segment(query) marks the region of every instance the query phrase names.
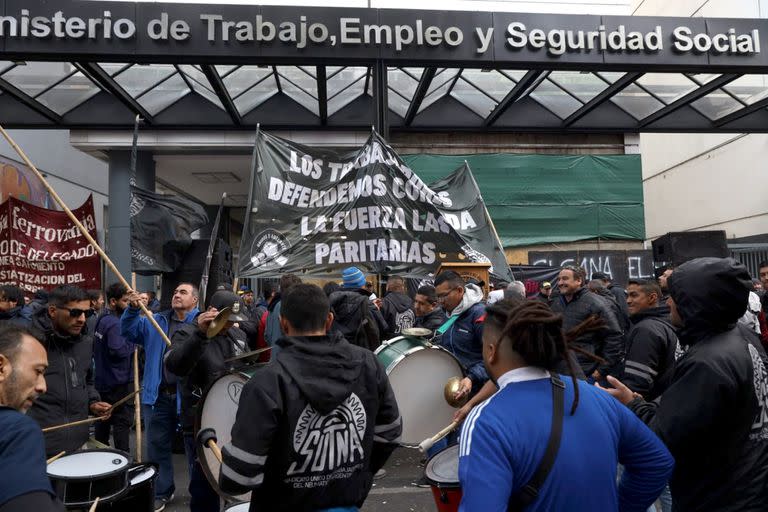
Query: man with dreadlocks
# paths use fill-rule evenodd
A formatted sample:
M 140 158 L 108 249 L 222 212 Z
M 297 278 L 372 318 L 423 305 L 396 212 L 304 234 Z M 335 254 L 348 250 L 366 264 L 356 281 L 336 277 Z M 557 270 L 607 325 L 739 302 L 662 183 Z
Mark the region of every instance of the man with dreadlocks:
M 582 381 L 558 375 L 555 369 L 564 359 L 570 367 L 574 364 L 567 356 L 568 344 L 562 332 L 563 319 L 542 303 L 529 301 L 516 305 L 503 301 L 488 307 L 483 334 L 483 359 L 490 376 L 500 388 L 496 394 L 470 413 L 463 427 L 459 451 L 459 473 L 463 494 L 460 510 L 468 512 L 517 510 L 536 511 L 645 511 L 661 493 L 673 469 L 673 459 L 659 439 L 640 421 L 614 400 Z M 618 486 L 615 486 L 618 463 L 624 464 L 625 471 Z M 583 324 L 584 329 L 591 328 L 590 321 Z

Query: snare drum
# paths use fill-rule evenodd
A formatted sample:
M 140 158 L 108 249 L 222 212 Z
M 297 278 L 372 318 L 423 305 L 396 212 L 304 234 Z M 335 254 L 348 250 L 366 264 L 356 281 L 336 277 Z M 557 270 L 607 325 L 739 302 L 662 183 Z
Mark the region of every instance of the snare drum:
M 67 509 L 78 509 L 90 507 L 97 497 L 105 504 L 112 502 L 123 496 L 128 489 L 128 470 L 130 466 L 130 460 L 128 455 L 118 450 L 102 449 L 104 450 L 87 450 L 63 456 L 47 466 L 47 474 L 56 493 Z
M 244 368 L 220 377 L 209 388 L 198 405 L 196 419 L 195 432 L 208 428 L 214 429 L 217 437 L 217 445 L 222 448 L 231 442 L 231 431 L 236 419 L 240 396 L 245 383 L 264 365 L 257 365 Z M 210 449 L 197 446 L 197 455 L 204 473 L 214 489 L 223 496 L 241 501 L 250 501 L 250 493 L 233 497 L 226 495 L 220 491 L 218 483 L 220 464 Z
M 112 503 L 102 507 L 100 500 L 99 510 L 103 509 L 115 512 L 154 512 L 154 505 L 155 483 L 158 473 L 157 464 L 146 463 L 144 464 L 137 464 L 128 469 L 129 487 L 126 493 Z
M 458 512 L 462 494 L 458 475 L 459 453 L 459 445 L 453 445 L 437 453 L 429 460 L 425 469 L 425 475 L 427 480 L 430 484 L 437 508 L 438 512 Z
M 444 400 L 444 386 L 450 377 L 463 377 L 464 373 L 461 364 L 450 352 L 425 340 L 416 337 L 400 336 L 384 342 L 374 353 L 385 368 L 396 399 L 403 423 L 401 444 L 414 447 L 439 431 L 452 422 L 455 409 Z

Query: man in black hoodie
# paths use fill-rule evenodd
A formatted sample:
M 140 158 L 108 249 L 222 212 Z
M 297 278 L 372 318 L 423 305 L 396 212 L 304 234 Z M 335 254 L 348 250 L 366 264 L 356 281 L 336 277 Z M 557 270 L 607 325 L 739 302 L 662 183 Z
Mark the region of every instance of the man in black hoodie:
M 395 337 L 400 334 L 403 330 L 414 326 L 415 316 L 412 306 L 412 299 L 407 295 L 406 290 L 405 282 L 403 278 L 399 276 L 391 276 L 387 282 L 386 293 L 380 304 L 380 311 L 388 327 L 387 331 L 382 339 L 390 339 Z
M 47 308 L 40 310 L 32 319 L 32 326 L 39 334 L 46 348 L 49 365 L 45 372 L 47 393 L 39 397 L 27 413 L 43 428 L 75 421 L 87 419 L 89 412 L 95 415 L 106 415 L 111 405 L 100 401 L 99 395 L 94 386 L 94 377 L 91 366 L 93 350 L 92 337 L 84 331 L 86 319 L 94 314 L 88 294 L 82 289 L 72 286 L 62 286 L 51 291 Z M 71 453 L 81 448 L 89 440 L 89 425 L 81 425 L 45 433 L 46 452 L 49 457 L 63 451 Z
M 669 307 L 660 305 L 661 289 L 655 281 L 637 280 L 630 280 L 627 289 L 627 303 L 630 314 L 631 326 L 627 336 L 625 368 L 622 382 L 635 392 L 640 394 L 647 400 L 652 401 L 662 393 L 669 384 L 674 369 L 675 355 L 678 345 L 677 336 L 671 323 Z
M 637 414 L 664 442 L 677 462 L 670 484 L 676 511 L 724 511 L 755 512 L 768 510 L 768 374 L 766 370 L 766 356 L 755 333 L 736 323 L 746 310 L 751 281 L 746 267 L 732 259 L 699 258 L 681 265 L 668 279 L 671 322 L 679 328 L 680 342 L 689 349 L 676 361 L 671 383 L 658 401 L 647 402 L 616 379 L 608 379 L 615 389 L 607 390 Z
M 442 307 L 438 304 L 436 291 L 434 286 L 428 285 L 419 287 L 414 300 L 413 305 L 416 316 L 415 326 L 429 329 L 434 331 L 444 324 L 447 319 L 445 312 Z
M 232 442 L 224 446 L 220 478 L 221 490 L 233 496 L 252 490 L 251 508 L 267 512 L 317 512 L 333 508 L 354 511 L 363 504 L 371 487 L 374 473 L 382 467 L 394 449 L 401 433 L 402 424 L 395 399 L 384 369 L 371 351 L 350 344 L 340 335 L 326 335 L 333 321 L 328 300 L 322 290 L 315 285 L 301 284 L 292 288 L 283 299 L 280 322 L 285 335 L 279 342 L 282 349 L 271 363 L 254 374 L 242 390 L 235 424 L 232 429 Z

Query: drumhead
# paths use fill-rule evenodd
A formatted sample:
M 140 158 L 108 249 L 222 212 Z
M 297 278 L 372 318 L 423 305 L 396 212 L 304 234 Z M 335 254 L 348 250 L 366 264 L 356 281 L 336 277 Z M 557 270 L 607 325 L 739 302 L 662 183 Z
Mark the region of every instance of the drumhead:
M 248 512 L 250 507 L 250 502 L 245 502 L 243 503 L 238 503 L 234 505 L 230 506 L 225 509 L 225 512 Z
M 63 456 L 47 466 L 47 473 L 49 477 L 65 479 L 69 478 L 102 477 L 127 469 L 131 461 L 121 452 L 113 450 L 90 450 Z
M 220 448 L 231 442 L 231 430 L 235 421 L 241 392 L 245 384 L 258 368 L 249 368 L 240 371 L 222 376 L 211 385 L 198 406 L 196 432 L 206 428 L 214 428 L 217 438 L 217 443 Z M 214 489 L 221 494 L 218 485 L 218 481 L 220 470 L 220 464 L 210 449 L 201 449 L 197 447 L 198 457 L 205 474 Z M 250 493 L 234 497 L 235 498 L 245 500 L 250 498 Z
M 408 351 L 387 370 L 388 377 L 397 401 L 403 423 L 401 443 L 408 446 L 415 446 L 444 428 L 452 422 L 455 411 L 444 399 L 444 386 L 450 377 L 463 377 L 463 370 L 457 359 L 447 351 L 439 347 L 421 345 Z
M 425 475 L 428 480 L 435 485 L 444 487 L 459 486 L 458 468 L 459 464 L 459 445 L 453 445 L 435 454 L 428 462 L 425 469 Z
M 154 477 L 157 472 L 156 468 L 152 466 L 148 466 L 150 467 L 143 468 L 133 475 L 130 480 L 130 485 L 135 486 L 150 479 Z

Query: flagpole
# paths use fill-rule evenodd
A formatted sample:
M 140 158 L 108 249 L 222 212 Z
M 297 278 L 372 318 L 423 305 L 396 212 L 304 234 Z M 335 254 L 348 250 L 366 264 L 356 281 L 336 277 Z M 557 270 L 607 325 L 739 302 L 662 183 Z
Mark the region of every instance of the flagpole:
M 0 133 L 8 142 L 22 159 L 28 167 L 36 176 L 56 202 L 60 206 L 82 234 L 124 286 L 130 289 L 130 285 L 107 255 L 69 208 L 30 160 L 24 152 L 16 143 L 0 124 Z M 160 334 L 169 347 L 171 343 L 167 336 L 157 323 L 149 310 L 139 301 L 140 307 L 156 330 L 160 333 Z
M 135 345 L 133 356 L 134 396 L 134 406 L 135 408 L 134 417 L 136 433 L 136 443 L 135 447 L 136 453 L 136 462 L 141 463 L 142 461 L 142 442 L 141 419 L 141 400 L 139 390 L 139 381 L 138 354 L 139 346 Z M 132 272 L 131 279 L 132 289 L 135 290 L 136 284 L 136 273 Z
M 210 238 L 204 269 L 198 290 L 199 296 L 199 303 L 204 305 L 207 293 L 207 289 L 209 278 L 211 262 L 217 239 L 221 215 L 227 195 L 225 191 L 222 195 L 221 199 Z
M 248 195 L 248 201 L 246 206 L 244 223 L 240 245 L 240 252 L 242 255 L 242 246 L 248 236 L 250 236 L 250 218 L 252 214 L 252 204 L 254 184 L 256 179 L 256 174 L 258 159 L 258 143 L 260 135 L 260 123 L 257 123 L 253 150 L 251 164 L 250 183 Z M 243 263 L 238 256 L 238 263 L 235 269 L 233 284 L 233 290 L 236 289 L 239 277 L 239 270 Z
M 505 263 L 507 263 L 507 268 L 509 265 L 506 261 L 506 256 L 503 245 L 500 240 L 499 236 L 492 218 L 489 213 L 484 200 L 483 201 L 483 205 L 484 211 L 495 237 L 499 248 L 500 248 L 504 257 Z M 465 166 L 466 166 L 473 183 L 479 194 L 480 192 L 479 186 L 475 179 L 467 160 L 465 160 Z M 481 199 L 483 197 L 480 195 Z

